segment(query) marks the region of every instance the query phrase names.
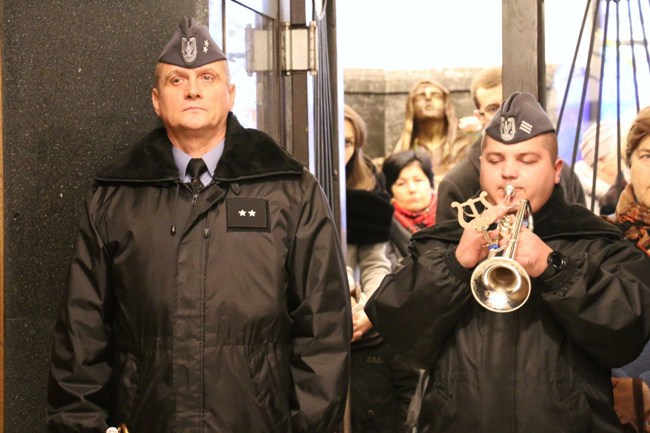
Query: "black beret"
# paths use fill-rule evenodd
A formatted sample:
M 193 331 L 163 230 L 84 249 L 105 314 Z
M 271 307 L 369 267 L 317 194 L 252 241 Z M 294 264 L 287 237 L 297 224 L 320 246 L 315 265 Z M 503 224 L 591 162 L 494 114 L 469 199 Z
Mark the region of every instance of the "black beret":
M 534 96 L 528 93 L 521 93 L 517 92 L 512 94 L 501 106 L 490 123 L 486 128 L 485 133 L 492 138 L 504 144 L 513 144 L 528 140 L 539 135 L 556 131 L 549 117 Z
M 180 21 L 177 29 L 159 57 L 158 62 L 166 63 L 186 68 L 196 68 L 217 61 L 226 60 L 226 56 L 223 52 L 211 37 L 206 26 L 200 24 L 193 18 L 183 17 Z

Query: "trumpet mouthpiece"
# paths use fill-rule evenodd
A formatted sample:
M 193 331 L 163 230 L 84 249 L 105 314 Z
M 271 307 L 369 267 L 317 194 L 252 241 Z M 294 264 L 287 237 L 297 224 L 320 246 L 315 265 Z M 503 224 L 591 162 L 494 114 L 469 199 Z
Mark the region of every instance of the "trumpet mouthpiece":
M 512 198 L 514 197 L 515 193 L 515 187 L 511 185 L 506 185 L 504 188 L 505 197 L 504 198 L 504 203 L 510 205 L 512 202 Z

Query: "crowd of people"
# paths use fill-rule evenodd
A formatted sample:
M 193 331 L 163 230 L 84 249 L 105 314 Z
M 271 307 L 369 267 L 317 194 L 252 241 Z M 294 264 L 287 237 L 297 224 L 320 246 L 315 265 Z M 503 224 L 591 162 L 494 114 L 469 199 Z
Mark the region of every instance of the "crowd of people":
M 364 153 L 368 136 L 366 121 L 350 106 L 344 108 L 347 241 L 343 247 L 317 179 L 266 134 L 242 127 L 231 111 L 235 96 L 225 56 L 202 24 L 184 17 L 157 60 L 151 103 L 162 124 L 96 176 L 83 213 L 69 273 L 66 297 L 55 329 L 48 392 L 47 422 L 51 432 L 104 432 L 111 426 L 135 432 L 317 432 L 321 433 L 590 432 L 650 431 L 650 345 L 650 151 L 650 107 L 640 111 L 626 135 L 624 153 L 630 179 L 610 175 L 611 165 L 591 172 L 607 174 L 609 202 L 580 175 L 558 157 L 557 135 L 549 116 L 530 93 L 503 94 L 500 68 L 488 68 L 475 76 L 470 90 L 481 132 L 462 130 L 446 86 L 429 79 L 415 83 L 408 94 L 403 132 L 391 152 L 372 159 Z M 518 282 L 499 293 L 517 292 L 526 278 L 530 291 L 526 304 L 504 315 L 487 310 L 473 299 L 472 288 L 477 266 L 512 244 L 510 261 L 517 263 Z M 609 147 L 596 158 L 589 130 L 581 145 L 585 163 L 611 163 Z M 517 211 L 529 217 L 516 234 L 500 231 Z M 475 208 L 481 190 L 481 224 L 466 223 L 463 206 Z M 586 206 L 589 194 L 597 194 L 601 210 L 608 203 L 613 211 L 604 218 Z M 619 191 L 613 204 L 611 186 Z
M 648 209 L 641 200 L 650 178 L 650 161 L 645 163 L 644 181 L 640 179 L 643 163 L 650 155 L 638 156 L 633 170 L 631 156 L 650 127 L 650 107 L 641 113 L 623 137 L 628 149 L 616 152 L 616 124 L 610 121 L 589 127 L 580 143 L 581 159 L 574 168 L 558 159 L 558 145 L 554 127 L 542 107 L 526 95 L 517 95 L 502 104 L 501 68 L 490 68 L 480 71 L 473 80 L 469 91 L 475 106 L 474 114 L 485 132 L 477 136 L 460 130 L 445 87 L 431 80 L 418 81 L 407 95 L 405 128 L 392 152 L 373 160 L 385 180 L 394 210 L 388 254 L 393 270 L 366 308 L 368 317 L 385 341 L 418 368 L 419 378 L 410 409 L 401 422 L 408 431 L 460 431 L 473 428 L 506 432 L 508 424 L 517 420 L 517 431 L 549 431 L 553 425 L 559 431 L 573 431 L 570 426 L 585 415 L 576 407 L 554 408 L 550 400 L 540 405 L 549 412 L 542 421 L 527 412 L 537 406 L 522 407 L 517 414 L 503 415 L 503 399 L 493 395 L 496 418 L 490 419 L 486 397 L 492 393 L 521 394 L 542 392 L 534 399 L 559 397 L 549 385 L 560 376 L 574 387 L 592 389 L 585 392 L 589 412 L 598 411 L 588 422 L 603 425 L 602 431 L 618 431 L 621 425 L 641 431 L 650 427 L 650 390 L 643 378 L 650 381 L 650 345 L 639 354 L 640 343 L 647 341 L 650 321 L 636 312 L 648 307 L 647 285 L 621 285 L 622 291 L 632 290 L 636 298 L 608 324 L 606 320 L 611 294 L 585 297 L 571 309 L 563 304 L 556 313 L 552 299 L 540 294 L 546 285 L 557 290 L 587 267 L 587 262 L 572 263 L 569 245 L 577 252 L 602 251 L 605 247 L 591 237 L 620 241 L 621 231 L 648 255 Z M 474 268 L 486 255 L 463 262 L 466 242 L 471 252 L 482 251 L 477 242 L 485 243 L 484 234 L 471 236 L 458 226 L 459 214 L 450 203 L 470 200 L 484 189 L 492 203 L 503 203 L 503 187 L 507 182 L 516 185 L 516 197 L 531 201 L 533 214 L 542 226 L 539 236 L 523 228 L 517 260 L 537 265 L 524 268 L 533 279 L 533 306 L 548 301 L 547 311 L 537 311 L 523 321 L 535 321 L 538 328 L 519 335 L 498 332 L 503 320 L 472 305 L 466 270 Z M 555 364 L 575 351 L 588 351 L 594 358 L 544 371 L 524 355 L 532 352 Z M 550 382 L 534 388 L 497 385 L 491 381 L 516 381 L 514 374 L 530 374 L 539 380 L 540 369 Z M 610 265 L 606 255 L 593 259 L 597 274 L 584 276 L 582 282 L 570 281 L 576 291 L 588 290 Z M 532 126 L 532 132 L 513 131 L 514 137 L 504 136 L 503 117 Z M 609 339 L 622 323 L 620 346 L 606 344 L 590 335 L 607 328 Z M 648 259 L 628 251 L 635 261 L 629 278 L 646 279 L 638 270 Z M 584 370 L 611 377 L 611 382 L 583 381 Z M 483 338 L 499 340 L 492 359 L 484 357 L 487 344 Z M 624 153 L 631 177 L 619 172 L 616 157 Z M 467 403 L 481 408 L 461 422 L 458 417 Z M 535 353 L 520 341 L 549 339 Z M 598 395 L 608 390 L 615 396 L 607 411 Z M 509 352 L 523 364 L 507 363 L 500 358 Z M 560 262 L 559 276 L 547 273 L 554 260 Z M 491 139 L 506 146 L 486 154 Z M 613 266 L 621 265 L 618 247 L 614 247 Z M 597 175 L 597 196 L 592 199 L 593 172 Z M 593 319 L 581 310 L 587 301 L 592 309 Z M 568 336 L 576 347 L 564 347 Z M 511 350 L 510 345 L 526 348 L 520 352 Z M 614 349 L 621 357 L 608 359 Z M 480 339 L 470 330 L 477 325 Z M 550 162 L 541 170 L 532 166 Z M 499 325 L 489 325 L 488 319 L 494 319 Z M 486 326 L 494 331 L 483 336 Z M 556 219 L 563 211 L 566 221 Z M 538 373 L 524 373 L 534 367 Z M 620 366 L 620 360 L 633 361 Z M 559 327 L 550 333 L 550 325 Z M 464 365 L 459 358 L 469 358 Z M 438 395 L 444 388 L 446 397 Z M 635 183 L 639 191 L 632 193 Z

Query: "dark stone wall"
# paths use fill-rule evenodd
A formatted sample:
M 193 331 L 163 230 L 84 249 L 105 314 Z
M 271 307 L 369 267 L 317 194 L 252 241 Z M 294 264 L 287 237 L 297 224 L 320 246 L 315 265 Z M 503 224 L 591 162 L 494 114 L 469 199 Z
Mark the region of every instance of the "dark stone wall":
M 371 157 L 381 156 L 392 150 L 400 135 L 404 124 L 406 103 L 410 88 L 417 82 L 423 79 L 429 79 L 439 82 L 449 89 L 456 112 L 457 117 L 472 116 L 474 105 L 470 98 L 469 87 L 474 74 L 481 69 L 462 69 L 416 70 L 406 71 L 402 70 L 348 69 L 344 70 L 344 94 L 345 102 L 358 112 L 366 121 L 368 129 L 368 143 L 364 153 Z
M 192 15 L 207 23 L 207 0 L 4 0 L 2 4 L 3 78 L 3 125 L 5 233 L 4 261 L 5 265 L 5 396 L 4 431 L 14 433 L 37 433 L 46 431 L 44 420 L 46 388 L 52 331 L 64 290 L 67 269 L 84 196 L 90 187 L 92 174 L 158 123 L 151 107 L 150 91 L 155 61 L 182 15 Z
M 406 102 L 410 88 L 417 82 L 424 79 L 431 79 L 444 85 L 450 92 L 457 117 L 473 116 L 474 104 L 470 96 L 470 85 L 474 76 L 482 68 L 442 68 L 444 69 L 410 70 L 348 69 L 344 70 L 344 101 L 358 112 L 366 121 L 368 129 L 368 143 L 364 153 L 371 157 L 378 157 L 390 152 L 398 140 L 404 125 Z M 556 108 L 556 90 L 551 86 L 556 67 L 548 66 L 547 71 L 547 112 L 554 119 Z

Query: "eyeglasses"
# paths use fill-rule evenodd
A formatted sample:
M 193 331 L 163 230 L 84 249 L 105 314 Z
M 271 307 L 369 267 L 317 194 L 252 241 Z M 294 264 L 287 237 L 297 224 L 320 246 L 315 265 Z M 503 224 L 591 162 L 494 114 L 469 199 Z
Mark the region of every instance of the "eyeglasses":
M 499 104 L 492 104 L 487 106 L 484 110 L 485 111 L 479 111 L 479 115 L 482 116 L 487 116 L 491 117 L 495 115 L 498 110 L 499 110 L 500 106 Z

